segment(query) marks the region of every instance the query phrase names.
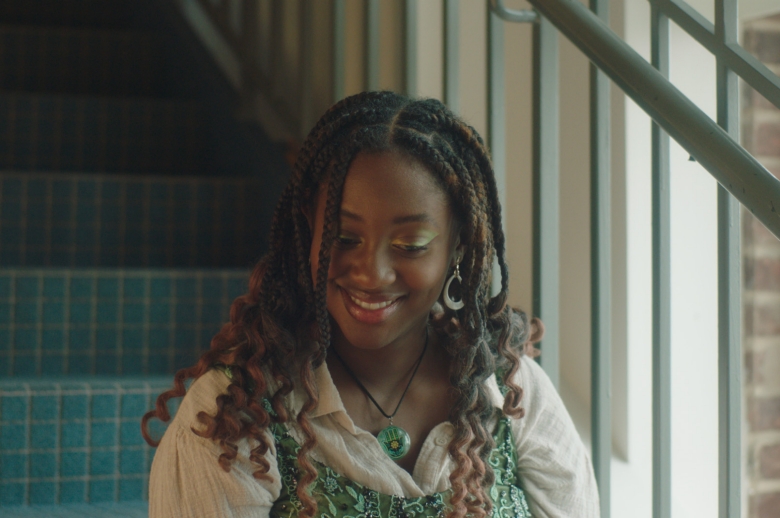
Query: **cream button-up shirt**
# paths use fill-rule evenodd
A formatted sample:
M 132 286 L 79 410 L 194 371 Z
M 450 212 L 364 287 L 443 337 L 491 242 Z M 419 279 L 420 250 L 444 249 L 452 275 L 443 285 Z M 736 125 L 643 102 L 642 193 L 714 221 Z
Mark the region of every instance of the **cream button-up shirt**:
M 258 467 L 249 461 L 250 449 L 257 445 L 253 439 L 243 439 L 238 444 L 238 455 L 227 473 L 216 462 L 222 450 L 218 444 L 193 433 L 191 428 L 204 429 L 196 416 L 201 411 L 216 414 L 216 396 L 225 393 L 230 381 L 221 371 L 211 370 L 193 382 L 161 441 L 153 462 L 150 480 L 150 518 L 185 517 L 267 517 L 281 490 L 280 477 L 273 445 L 268 452 L 270 481 L 253 479 L 252 473 Z M 532 359 L 523 357 L 517 380 L 524 391 L 522 403 L 526 413 L 522 419 L 511 419 L 511 430 L 517 452 L 520 481 L 533 516 L 537 518 L 554 517 L 596 518 L 599 514 L 598 495 L 590 459 L 561 400 L 546 374 Z M 327 368 L 325 363 L 314 372 L 321 401 L 309 417 L 319 445 L 311 453 L 313 458 L 354 481 L 382 493 L 410 497 L 417 497 L 447 490 L 454 463 L 446 451 L 454 430 L 448 421 L 437 425 L 426 438 L 412 474 L 402 469 L 386 455 L 373 435 L 355 426 L 345 409 Z M 493 404 L 499 409 L 503 407 L 503 398 L 494 376 L 486 381 Z M 291 393 L 290 408 L 297 412 L 306 397 L 301 389 Z M 288 424 L 289 433 L 301 444 L 301 435 L 295 426 Z

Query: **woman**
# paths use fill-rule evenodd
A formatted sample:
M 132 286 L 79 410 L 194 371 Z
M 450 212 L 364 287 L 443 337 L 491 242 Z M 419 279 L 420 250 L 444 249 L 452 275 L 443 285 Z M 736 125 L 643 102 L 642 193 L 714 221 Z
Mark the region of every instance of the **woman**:
M 486 516 L 598 516 L 598 498 L 589 459 L 553 386 L 534 360 L 526 315 L 506 305 L 508 278 L 496 185 L 487 151 L 478 134 L 435 100 L 411 100 L 390 92 L 369 92 L 350 97 L 333 106 L 315 126 L 301 149 L 290 182 L 277 207 L 271 232 L 271 249 L 251 274 L 249 292 L 232 303 L 231 320 L 213 340 L 210 349 L 194 367 L 177 372 L 174 388 L 158 397 L 156 410 L 144 416 L 144 437 L 155 446 L 146 429 L 151 416 L 168 422 L 167 400 L 187 394 L 155 453 L 150 483 L 150 516 Z M 502 281 L 500 293 L 491 299 L 489 291 L 494 257 L 498 258 Z M 183 382 L 196 378 L 187 391 Z

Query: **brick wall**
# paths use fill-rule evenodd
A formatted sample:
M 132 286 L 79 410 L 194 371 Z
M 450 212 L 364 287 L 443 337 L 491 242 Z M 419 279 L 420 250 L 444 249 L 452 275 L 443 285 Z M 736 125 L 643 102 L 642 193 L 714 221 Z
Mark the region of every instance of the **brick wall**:
M 748 492 L 749 518 L 780 518 L 780 241 L 748 212 L 744 210 L 743 217 L 744 312 L 745 394 L 747 433 L 744 439 L 747 450 L 747 479 L 743 490 Z M 749 88 L 744 86 L 743 120 L 742 135 L 744 145 L 776 176 L 780 179 L 780 110 Z M 743 46 L 776 73 L 780 74 L 780 14 L 747 23 L 744 28 Z

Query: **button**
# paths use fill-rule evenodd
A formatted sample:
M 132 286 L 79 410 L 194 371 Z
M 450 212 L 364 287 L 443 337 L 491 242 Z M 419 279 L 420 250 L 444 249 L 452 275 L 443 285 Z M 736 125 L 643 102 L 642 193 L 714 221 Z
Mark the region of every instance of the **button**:
M 435 443 L 439 446 L 447 446 L 450 442 L 449 438 L 441 436 L 435 439 Z

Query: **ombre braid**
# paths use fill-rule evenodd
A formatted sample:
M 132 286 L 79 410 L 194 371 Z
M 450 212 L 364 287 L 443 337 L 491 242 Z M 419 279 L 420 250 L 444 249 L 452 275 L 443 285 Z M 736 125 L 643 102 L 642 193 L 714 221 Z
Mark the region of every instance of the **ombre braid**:
M 230 365 L 233 377 L 227 393 L 217 398 L 217 413 L 213 417 L 202 411 L 197 417 L 207 428 L 198 434 L 218 442 L 224 450 L 217 461 L 227 472 L 237 454 L 237 441 L 250 436 L 258 442 L 249 459 L 256 464 L 255 478 L 267 478 L 270 465 L 265 457 L 270 447 L 264 433 L 272 421 L 297 424 L 305 439 L 297 457 L 303 473 L 297 487 L 303 516 L 313 516 L 318 510 L 307 490 L 317 475 L 308 455 L 317 442 L 307 415 L 319 402 L 313 372 L 324 362 L 331 335 L 330 320 L 326 305 L 327 279 L 331 247 L 336 236 L 343 186 L 351 163 L 359 153 L 393 151 L 404 153 L 425 165 L 448 196 L 465 251 L 460 265 L 462 278 L 461 291 L 465 306 L 457 312 L 432 313 L 431 321 L 451 359 L 449 376 L 455 398 L 448 417 L 455 431 L 448 450 L 456 465 L 450 477 L 452 488 L 450 516 L 486 516 L 493 506 L 485 490 L 495 478 L 486 460 L 495 445 L 487 427 L 494 415 L 484 381 L 495 373 L 501 373 L 508 391 L 504 403 L 505 414 L 522 418 L 522 389 L 512 381 L 519 367 L 521 355 L 535 351 L 529 344 L 531 324 L 524 313 L 507 306 L 508 273 L 497 188 L 488 152 L 478 133 L 434 99 L 412 100 L 391 92 L 367 92 L 344 99 L 329 109 L 310 132 L 299 153 L 290 180 L 276 208 L 270 232 L 270 251 L 260 260 L 250 279 L 248 292 L 232 303 L 230 321 L 212 340 L 211 347 L 194 366 L 177 372 L 172 389 L 158 396 L 156 408 L 144 416 L 142 431 L 148 443 L 157 445 L 148 432 L 148 420 L 153 417 L 168 422 L 167 400 L 185 394 L 184 380 L 198 377 L 217 364 Z M 321 189 L 327 197 L 316 279 L 312 280 L 309 258 L 312 236 L 307 218 Z M 297 417 L 289 415 L 284 401 L 298 382 L 308 397 Z M 494 257 L 498 260 L 502 286 L 496 297 L 489 296 Z M 263 397 L 270 400 L 274 413 L 268 412 L 262 404 Z

